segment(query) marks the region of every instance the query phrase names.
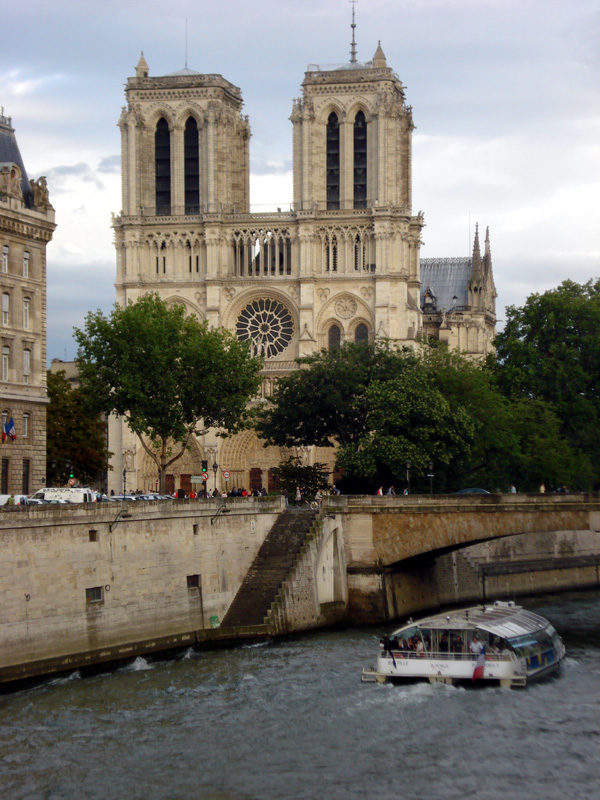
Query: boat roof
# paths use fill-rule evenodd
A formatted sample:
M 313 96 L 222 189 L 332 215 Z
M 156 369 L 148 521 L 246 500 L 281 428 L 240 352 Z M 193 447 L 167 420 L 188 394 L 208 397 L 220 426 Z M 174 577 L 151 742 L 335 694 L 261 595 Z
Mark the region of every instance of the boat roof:
M 468 630 L 479 629 L 503 638 L 508 639 L 536 632 L 548 626 L 548 621 L 543 617 L 526 610 L 510 602 L 502 602 L 498 601 L 491 606 L 480 606 L 444 612 L 416 621 L 409 622 L 393 633 L 397 636 L 409 628 L 452 630 Z

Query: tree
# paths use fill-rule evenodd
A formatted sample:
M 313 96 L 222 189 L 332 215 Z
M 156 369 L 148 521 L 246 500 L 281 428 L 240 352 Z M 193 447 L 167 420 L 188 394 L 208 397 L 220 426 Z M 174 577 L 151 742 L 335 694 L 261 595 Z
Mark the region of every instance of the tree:
M 581 285 L 567 280 L 556 289 L 530 296 L 523 307 L 510 306 L 507 310 L 507 324 L 496 340 L 496 358 L 489 359 L 497 384 L 504 395 L 512 399 L 524 398 L 542 400 L 551 403 L 561 423 L 561 431 L 568 439 L 573 449 L 581 454 L 576 481 L 580 488 L 587 488 L 589 463 L 593 464 L 594 480 L 597 485 L 600 477 L 600 280 Z
M 84 330 L 75 329 L 75 337 L 79 347 L 77 356 L 82 386 L 95 398 L 99 409 L 122 416 L 159 469 L 161 490 L 164 490 L 166 469 L 184 454 L 193 435 L 201 435 L 211 428 L 219 428 L 222 435 L 235 432 L 245 425 L 249 417 L 248 400 L 258 392 L 262 360 L 250 357 L 248 346 L 226 330 L 209 328 L 208 323 L 186 315 L 181 305 L 168 305 L 156 294 L 147 294 L 125 307 L 116 305 L 108 318 L 99 311 L 87 314 Z
M 321 463 L 317 463 L 313 465 L 303 465 L 300 458 L 292 456 L 273 469 L 273 475 L 277 482 L 280 488 L 285 488 L 293 498 L 297 487 L 301 488 L 308 494 L 314 494 L 317 490 L 327 487 L 328 483 L 328 473 L 326 465 Z
M 362 433 L 369 404 L 366 388 L 375 380 L 384 381 L 397 375 L 398 371 L 416 360 L 414 353 L 406 349 L 398 349 L 383 342 L 373 345 L 346 343 L 341 348 L 325 350 L 297 359 L 300 369 L 278 381 L 271 405 L 262 410 L 256 424 L 258 433 L 272 444 L 286 447 L 303 446 L 345 446 L 358 441 Z
M 55 374 L 47 372 L 47 386 L 49 402 L 47 410 L 47 485 L 66 483 L 69 477 L 69 467 L 77 481 L 83 484 L 99 485 L 107 468 L 109 454 L 107 450 L 106 424 L 90 406 L 81 390 L 74 388 L 67 379 L 64 370 Z

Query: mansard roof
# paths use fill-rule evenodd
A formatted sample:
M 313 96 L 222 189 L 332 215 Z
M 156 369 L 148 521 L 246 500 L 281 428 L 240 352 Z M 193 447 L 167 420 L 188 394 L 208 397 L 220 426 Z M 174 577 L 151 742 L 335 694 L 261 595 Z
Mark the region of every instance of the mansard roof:
M 423 306 L 425 292 L 429 288 L 435 296 L 437 311 L 444 309 L 448 311 L 454 307 L 468 305 L 468 291 L 467 287 L 471 272 L 472 261 L 471 257 L 459 257 L 455 258 L 420 258 L 421 278 L 421 306 Z
M 0 163 L 9 164 L 15 163 L 19 166 L 21 173 L 21 186 L 25 203 L 29 208 L 32 204 L 33 198 L 33 194 L 16 139 L 14 130 L 12 126 L 10 117 L 5 117 L 3 113 L 0 113 Z

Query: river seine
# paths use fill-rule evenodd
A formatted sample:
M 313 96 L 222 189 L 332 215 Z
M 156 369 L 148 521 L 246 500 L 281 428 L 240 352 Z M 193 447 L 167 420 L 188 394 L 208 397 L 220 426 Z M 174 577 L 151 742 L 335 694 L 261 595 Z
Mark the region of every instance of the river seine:
M 521 690 L 459 688 L 425 684 L 398 686 L 359 683 L 361 667 L 374 665 L 380 630 L 368 627 L 338 632 L 323 632 L 275 643 L 208 652 L 190 652 L 176 660 L 151 663 L 143 659 L 107 674 L 84 678 L 75 675 L 0 697 L 0 796 L 5 800 L 131 800 L 174 800 L 194 798 L 205 800 L 347 800 L 351 798 L 399 798 L 511 800 L 596 800 L 600 795 L 600 591 L 523 600 L 523 605 L 548 617 L 564 639 L 569 654 L 559 676 Z

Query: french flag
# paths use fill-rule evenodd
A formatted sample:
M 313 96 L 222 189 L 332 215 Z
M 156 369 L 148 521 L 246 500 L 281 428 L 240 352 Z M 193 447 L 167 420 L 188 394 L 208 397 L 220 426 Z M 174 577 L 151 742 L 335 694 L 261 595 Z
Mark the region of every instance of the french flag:
M 13 441 L 17 439 L 15 424 L 13 418 L 11 417 L 8 423 L 8 434 Z
M 485 658 L 486 650 L 485 645 L 481 651 L 478 655 L 477 659 L 473 673 L 472 680 L 482 679 L 484 676 Z

